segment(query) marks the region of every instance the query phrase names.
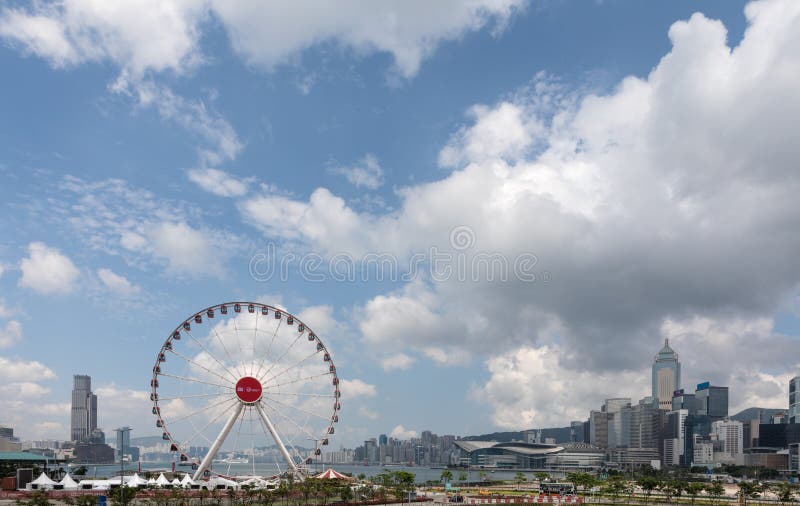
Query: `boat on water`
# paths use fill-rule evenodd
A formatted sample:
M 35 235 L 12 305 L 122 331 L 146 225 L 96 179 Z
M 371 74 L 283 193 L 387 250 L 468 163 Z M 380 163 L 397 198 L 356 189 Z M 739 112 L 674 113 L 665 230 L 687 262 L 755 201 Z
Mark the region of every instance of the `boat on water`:
M 214 460 L 213 463 L 228 464 L 247 464 L 250 462 L 248 458 L 244 457 L 229 457 L 219 460 Z

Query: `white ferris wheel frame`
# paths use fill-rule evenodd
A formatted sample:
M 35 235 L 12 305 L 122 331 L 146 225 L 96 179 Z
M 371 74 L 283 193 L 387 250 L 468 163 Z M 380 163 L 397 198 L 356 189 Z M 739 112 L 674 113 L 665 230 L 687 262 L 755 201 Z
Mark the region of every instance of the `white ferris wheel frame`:
M 166 422 L 162 416 L 158 390 L 159 386 L 158 377 L 162 375 L 178 378 L 161 372 L 160 364 L 166 361 L 167 354 L 171 353 L 188 362 L 193 362 L 174 351 L 174 341 L 178 341 L 182 335 L 186 335 L 206 350 L 198 339 L 191 335 L 191 324 L 201 324 L 204 319 L 211 320 L 217 312 L 224 316 L 229 310 L 235 314 L 259 312 L 263 316 L 270 315 L 289 326 L 296 325 L 298 332 L 298 340 L 305 333 L 308 341 L 316 342 L 317 352 L 323 353 L 324 360 L 329 366 L 329 372 L 323 375 L 331 375 L 334 388 L 333 399 L 333 411 L 324 433 L 317 438 L 306 438 L 314 441 L 315 447 L 303 463 L 310 466 L 315 458 L 321 456 L 321 446 L 327 445 L 329 436 L 334 434 L 333 424 L 338 422 L 338 413 L 341 409 L 340 398 L 339 380 L 333 360 L 327 348 L 316 334 L 303 322 L 295 316 L 282 309 L 267 304 L 252 302 L 227 302 L 205 308 L 193 314 L 174 329 L 163 343 L 156 359 L 151 380 L 151 400 L 153 404 L 152 412 L 157 418 L 156 426 L 163 430 L 162 438 L 170 443 L 170 452 L 179 454 L 181 462 L 191 461 L 186 450 L 171 434 Z M 306 475 L 306 468 L 299 466 L 286 447 L 275 426 L 264 408 L 261 392 L 255 400 L 246 400 L 234 391 L 232 411 L 203 459 L 197 462 L 191 462 L 192 468 L 196 469 L 192 479 L 196 481 L 203 477 L 243 411 L 247 406 L 255 410 L 291 471 L 298 475 Z M 239 379 L 239 383 L 245 379 L 257 380 L 261 385 L 267 374 L 260 378 L 243 374 Z M 263 357 L 262 362 L 268 357 Z

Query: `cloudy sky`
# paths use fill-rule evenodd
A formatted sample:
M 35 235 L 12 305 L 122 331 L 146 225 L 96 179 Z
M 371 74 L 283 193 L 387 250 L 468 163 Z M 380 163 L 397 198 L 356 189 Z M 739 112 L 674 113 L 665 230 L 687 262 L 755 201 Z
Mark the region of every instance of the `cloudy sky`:
M 409 436 L 424 429 L 455 435 L 562 425 L 582 419 L 606 397 L 649 395 L 649 364 L 666 337 L 681 356 L 685 388 L 704 380 L 730 386 L 732 410 L 750 406 L 787 407 L 788 379 L 798 373 L 800 221 L 797 124 L 800 110 L 800 2 L 793 0 L 670 2 L 538 0 L 491 0 L 240 4 L 214 0 L 180 0 L 0 2 L 0 421 L 12 425 L 23 438 L 67 438 L 71 375 L 91 374 L 99 398 L 101 426 L 132 425 L 137 436 L 157 434 L 147 401 L 150 367 L 162 342 L 183 319 L 204 307 L 228 300 L 261 300 L 303 315 L 332 350 L 344 380 L 339 443 L 350 445 L 381 432 Z

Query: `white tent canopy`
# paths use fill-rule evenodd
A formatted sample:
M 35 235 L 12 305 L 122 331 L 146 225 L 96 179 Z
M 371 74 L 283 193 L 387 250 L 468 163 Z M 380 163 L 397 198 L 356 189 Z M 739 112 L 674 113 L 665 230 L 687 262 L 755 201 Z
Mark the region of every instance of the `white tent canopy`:
M 181 487 L 182 485 L 181 481 L 180 481 L 177 477 L 173 479 L 171 483 L 174 486 Z
M 191 478 L 189 474 L 188 473 L 184 475 L 184 476 L 180 483 L 181 483 L 182 486 L 187 488 L 194 484 L 194 482 Z
M 163 473 L 161 473 L 158 477 L 155 482 L 156 485 L 159 486 L 171 485 L 171 482 L 165 477 Z
M 67 473 L 59 483 L 63 488 L 65 490 L 77 490 L 79 486 L 77 482 Z
M 239 484 L 237 482 L 230 480 L 218 476 L 211 478 L 208 482 L 208 488 L 211 489 L 217 488 L 220 485 L 226 488 L 232 488 L 236 489 L 239 488 Z
M 130 477 L 126 483 L 126 486 L 131 487 L 137 487 L 147 485 L 148 481 L 142 478 L 136 473 Z
M 156 480 L 152 478 L 151 478 L 147 480 L 146 484 L 151 486 L 155 486 L 156 484 Z
M 37 479 L 33 481 L 29 484 L 31 489 L 35 488 L 38 489 L 52 489 L 56 482 L 50 478 L 43 472 Z

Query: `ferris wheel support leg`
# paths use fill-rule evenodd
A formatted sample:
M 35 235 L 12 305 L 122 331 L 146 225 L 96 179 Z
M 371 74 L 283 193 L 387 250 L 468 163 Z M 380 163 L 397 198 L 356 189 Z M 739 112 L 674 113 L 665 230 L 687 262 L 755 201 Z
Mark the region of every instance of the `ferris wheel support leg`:
M 297 466 L 280 438 L 274 426 L 265 411 L 261 402 L 256 404 L 258 412 L 261 417 L 287 463 L 293 470 L 296 474 L 300 472 Z
M 197 470 L 193 477 L 193 480 L 198 480 L 211 463 L 217 452 L 225 440 L 243 409 L 244 403 L 238 402 L 219 435 L 213 443 Z

